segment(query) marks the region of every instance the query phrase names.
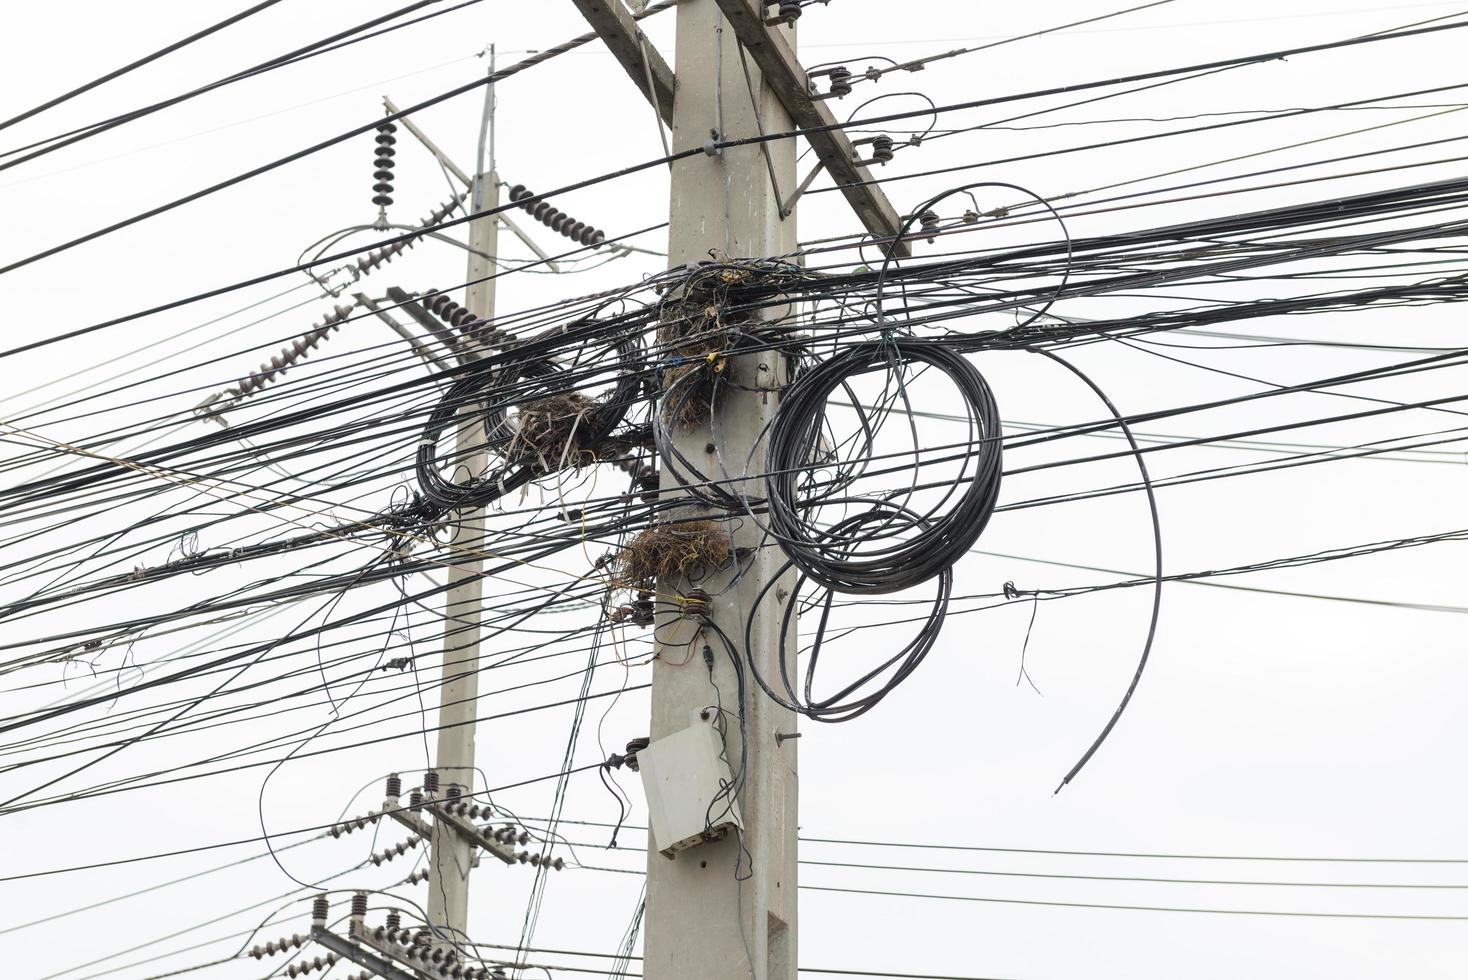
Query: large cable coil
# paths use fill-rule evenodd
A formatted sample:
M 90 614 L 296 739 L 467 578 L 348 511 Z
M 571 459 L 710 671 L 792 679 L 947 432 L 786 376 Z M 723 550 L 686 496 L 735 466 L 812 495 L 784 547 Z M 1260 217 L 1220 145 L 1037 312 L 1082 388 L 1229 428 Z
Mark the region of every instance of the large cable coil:
M 987 382 L 966 358 L 939 343 L 899 338 L 861 344 L 813 367 L 789 387 L 768 432 L 765 485 L 769 529 L 796 568 L 813 581 L 834 591 L 852 594 L 884 594 L 914 587 L 940 574 L 960 560 L 985 529 L 997 502 L 1001 475 L 1001 431 L 997 405 Z M 865 504 L 884 513 L 882 521 L 863 523 L 859 539 L 836 533 L 843 524 L 823 528 L 808 516 L 810 499 L 802 500 L 802 479 L 820 445 L 829 396 L 858 376 L 881 370 L 898 377 L 914 363 L 941 371 L 957 389 L 968 408 L 973 446 L 961 459 L 961 470 L 938 504 L 927 513 L 890 503 L 896 493 L 879 498 L 852 495 L 823 498 L 850 508 Z

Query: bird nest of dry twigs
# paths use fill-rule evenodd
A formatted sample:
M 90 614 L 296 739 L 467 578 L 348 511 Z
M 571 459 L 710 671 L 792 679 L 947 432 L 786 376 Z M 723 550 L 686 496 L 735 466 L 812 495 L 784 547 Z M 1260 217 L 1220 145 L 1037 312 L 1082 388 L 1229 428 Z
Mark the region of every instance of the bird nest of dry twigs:
M 504 455 L 511 460 L 536 463 L 542 470 L 549 471 L 572 465 L 577 466 L 596 459 L 595 449 L 586 447 L 582 441 L 591 429 L 590 415 L 598 409 L 598 402 L 576 391 L 533 400 L 520 405 L 513 434 L 505 446 Z
M 710 519 L 656 525 L 641 532 L 620 550 L 611 567 L 613 584 L 619 587 L 633 589 L 653 589 L 659 578 L 686 577 L 726 566 L 731 559 L 732 549 L 729 537 L 720 524 Z

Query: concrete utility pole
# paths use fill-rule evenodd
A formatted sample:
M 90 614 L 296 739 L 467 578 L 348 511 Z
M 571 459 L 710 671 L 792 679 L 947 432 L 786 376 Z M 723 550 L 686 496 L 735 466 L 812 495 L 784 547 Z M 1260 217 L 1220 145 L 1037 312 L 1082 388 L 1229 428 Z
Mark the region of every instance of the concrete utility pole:
M 446 593 L 441 693 L 435 769 L 440 783 L 439 798 L 455 783 L 465 795 L 473 792 L 483 583 L 484 508 L 459 511 L 455 552 L 462 556 L 448 570 L 450 588 Z M 468 877 L 476 845 L 444 821 L 433 820 L 428 886 L 428 917 L 443 943 L 467 939 Z M 494 319 L 496 278 L 485 279 L 495 272 L 499 221 L 491 215 L 470 222 L 466 307 L 477 319 Z M 473 214 L 499 206 L 499 182 L 493 158 L 494 85 L 488 86 L 476 174 L 471 183 L 469 202 Z M 456 435 L 454 462 L 477 473 L 488 465 L 488 450 L 479 412 L 466 408 Z M 465 360 L 480 357 L 475 338 L 465 337 Z M 489 71 L 495 71 L 492 54 Z
M 744 825 L 741 837 L 733 835 L 686 850 L 670 861 L 649 845 L 643 969 L 648 980 L 795 980 L 797 967 L 796 740 L 775 738 L 796 732 L 795 715 L 771 701 L 748 679 L 741 707 L 733 664 L 716 638 L 710 637 L 716 694 L 698 642 L 686 667 L 671 666 L 688 653 L 673 643 L 661 644 L 653 670 L 651 738 L 655 741 L 689 726 L 690 714 L 722 700 L 727 754 L 733 772 L 744 766 L 745 780 L 738 801 Z M 708 260 L 712 249 L 731 258 L 778 256 L 793 252 L 797 244 L 794 215 L 782 219 L 780 193 L 789 195 L 796 185 L 794 140 L 767 143 L 768 162 L 760 146 L 739 147 L 677 161 L 671 175 L 669 267 Z M 718 140 L 791 130 L 791 117 L 737 38 L 716 0 L 683 0 L 678 4 L 672 147 L 674 153 Z M 785 359 L 770 352 L 730 358 L 733 384 L 721 388 L 713 422 L 674 430 L 679 451 L 717 479 L 716 456 L 705 448 L 718 440 L 718 455 L 734 474 L 741 470 L 757 436 L 779 405 L 776 392 L 737 391 L 740 385 L 769 389 L 781 383 Z M 732 572 L 698 584 L 712 596 L 709 618 L 742 646 L 744 621 L 758 593 L 785 560 L 778 547 L 767 544 L 739 562 L 739 585 L 726 591 Z M 777 676 L 781 604 L 764 603 L 747 652 L 768 676 Z M 760 544 L 760 529 L 745 517 L 727 522 L 736 549 Z M 672 612 L 660 618 L 658 637 L 685 643 L 694 626 Z M 660 600 L 689 589 L 688 582 L 670 580 L 659 583 Z M 794 29 L 781 26 L 768 28 L 794 46 Z M 677 486 L 664 465 L 662 491 L 676 494 Z M 740 710 L 747 735 L 746 757 L 740 760 Z
M 658 654 L 653 673 L 651 738 L 654 742 L 687 728 L 698 712 L 722 700 L 727 761 L 744 779 L 738 801 L 743 834 L 691 847 L 669 862 L 649 839 L 643 974 L 651 980 L 795 980 L 797 969 L 797 768 L 794 714 L 769 700 L 747 676 L 744 702 L 738 705 L 736 672 L 720 642 L 713 636 L 713 684 L 698 641 L 682 667 L 693 625 L 673 610 L 658 615 Z M 896 254 L 908 255 L 907 242 L 895 240 L 902 220 L 857 154 L 825 101 L 815 94 L 796 56 L 793 16 L 766 0 L 678 0 L 675 68 L 669 68 L 635 23 L 647 7 L 634 16 L 620 0 L 573 0 L 628 76 L 673 130 L 673 153 L 735 138 L 803 129 L 817 160 L 870 235 Z M 790 255 L 797 247 L 794 208 L 816 173 L 796 183 L 796 141 L 785 139 L 691 156 L 673 163 L 668 252 L 670 268 L 709 259 L 711 249 L 732 259 Z M 784 356 L 754 353 L 729 358 L 726 371 L 735 383 L 721 388 L 712 424 L 675 429 L 675 448 L 715 479 L 720 458 L 734 477 L 750 458 L 756 471 L 763 457 L 753 443 L 776 410 L 786 371 Z M 762 541 L 755 523 L 737 516 L 727 524 L 736 549 L 753 549 L 739 558 L 739 582 L 731 588 L 731 572 L 697 584 L 711 596 L 707 617 L 740 644 L 754 599 L 784 561 L 778 545 Z M 777 676 L 785 588 L 776 587 L 775 600 L 763 603 L 750 631 L 750 650 L 735 652 L 753 660 L 767 677 Z M 689 588 L 690 583 L 668 579 L 657 584 L 661 608 Z M 680 489 L 664 464 L 661 489 L 665 499 L 676 499 Z M 741 709 L 748 748 L 742 760 L 739 727 Z M 793 17 L 790 23 L 771 22 L 776 13 Z

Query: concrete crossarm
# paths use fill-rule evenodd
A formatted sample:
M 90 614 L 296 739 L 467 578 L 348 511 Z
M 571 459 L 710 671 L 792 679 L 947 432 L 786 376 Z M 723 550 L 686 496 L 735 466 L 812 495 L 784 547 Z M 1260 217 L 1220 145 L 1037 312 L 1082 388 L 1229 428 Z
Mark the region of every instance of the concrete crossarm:
M 765 26 L 761 0 L 716 0 L 720 9 L 797 126 L 803 129 L 816 129 L 838 123 L 826 103 L 811 99 L 806 73 L 778 29 Z M 854 163 L 857 158 L 850 141 L 842 130 L 833 130 L 805 133 L 810 145 L 868 231 L 875 236 L 889 238 L 896 236 L 901 225 L 901 218 L 867 169 Z M 896 253 L 902 257 L 910 254 L 908 242 L 895 243 Z M 585 0 L 575 0 L 581 6 Z
M 664 122 L 672 126 L 675 79 L 673 70 L 644 37 L 622 0 L 573 0 L 578 9 L 597 32 L 639 89 L 657 109 Z M 652 92 L 648 91 L 649 72 L 651 76 Z

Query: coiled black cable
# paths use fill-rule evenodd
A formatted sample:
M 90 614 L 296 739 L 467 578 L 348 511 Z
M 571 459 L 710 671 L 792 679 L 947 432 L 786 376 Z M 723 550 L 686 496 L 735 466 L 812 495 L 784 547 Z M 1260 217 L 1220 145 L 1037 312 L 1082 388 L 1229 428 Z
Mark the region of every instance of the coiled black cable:
M 792 645 L 795 641 L 794 619 L 801 593 L 811 578 L 802 572 L 784 600 L 779 645 L 779 673 L 784 695 L 777 693 L 761 672 L 756 658 L 749 657 L 751 673 L 758 685 L 773 701 L 816 721 L 833 723 L 851 720 L 874 708 L 917 668 L 935 644 L 943 626 L 952 593 L 953 574 L 951 566 L 939 570 L 936 576 L 937 590 L 923 625 L 908 643 L 830 695 L 818 698 L 814 695 L 816 673 L 820 664 L 835 593 L 827 588 L 807 659 L 801 693 L 797 693 L 792 674 Z M 882 527 L 898 516 L 922 525 L 921 515 L 895 504 L 877 501 L 871 509 L 840 522 L 826 533 L 832 541 L 848 541 L 870 526 Z M 757 594 L 751 615 L 746 618 L 744 632 L 745 650 L 752 649 L 752 634 L 758 609 L 773 589 L 787 582 L 786 574 L 795 564 L 788 560 Z
M 992 391 L 979 371 L 960 354 L 937 342 L 897 338 L 860 344 L 812 368 L 788 389 L 768 432 L 765 485 L 769 529 L 794 565 L 813 581 L 833 591 L 854 594 L 882 594 L 906 590 L 934 578 L 957 562 L 983 533 L 997 502 L 1002 468 L 999 413 Z M 818 444 L 829 396 L 853 377 L 879 370 L 898 372 L 912 362 L 925 364 L 947 376 L 963 397 L 976 430 L 972 455 L 963 464 L 968 486 L 944 514 L 922 514 L 877 499 L 857 497 L 826 499 L 822 503 L 864 503 L 883 514 L 882 528 L 863 526 L 863 541 L 860 549 L 833 538 L 834 529 L 817 527 L 803 516 L 800 481 Z

